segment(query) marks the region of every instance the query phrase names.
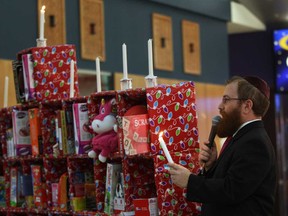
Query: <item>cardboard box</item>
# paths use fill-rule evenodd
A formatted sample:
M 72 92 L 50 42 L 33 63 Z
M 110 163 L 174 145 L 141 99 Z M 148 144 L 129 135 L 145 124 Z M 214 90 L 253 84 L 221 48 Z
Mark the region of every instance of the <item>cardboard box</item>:
M 22 57 L 22 61 L 23 73 L 24 81 L 25 95 L 25 99 L 26 101 L 35 99 L 35 88 L 34 84 L 33 71 L 34 71 L 33 66 L 32 55 L 30 54 L 24 54 L 20 57 Z
M 85 190 L 86 204 L 86 208 L 90 210 L 96 210 L 96 187 L 95 183 L 85 183 Z
M 65 110 L 65 112 L 66 127 L 67 137 L 67 154 L 75 154 L 75 147 L 74 130 L 73 112 L 73 109 L 69 109 Z
M 16 156 L 16 147 L 14 143 L 13 134 L 13 130 L 14 129 L 10 128 L 6 130 L 6 137 L 7 151 L 7 155 L 8 157 L 12 157 Z
M 81 197 L 85 196 L 85 184 L 81 184 L 82 183 L 78 184 L 74 184 L 74 196 L 77 197 Z
M 122 120 L 123 130 L 124 137 L 123 138 L 125 154 L 128 155 L 133 155 L 150 152 L 150 145 L 149 130 L 149 126 L 148 115 L 146 114 L 140 114 L 142 115 L 138 115 L 124 116 Z
M 27 196 L 33 196 L 33 191 L 32 176 L 30 175 L 22 175 L 20 176 L 21 190 L 21 194 L 26 197 Z
M 17 168 L 12 167 L 10 171 L 10 206 L 15 207 L 17 206 L 18 200 L 17 187 L 18 177 L 17 172 Z
M 107 163 L 106 178 L 105 196 L 104 211 L 105 213 L 109 215 L 113 214 L 114 208 L 114 201 L 115 193 L 117 182 L 118 173 L 122 172 L 122 166 L 121 164 L 111 163 Z
M 33 190 L 34 202 L 36 208 L 42 209 L 47 207 L 47 203 L 46 188 L 45 184 L 42 181 L 42 167 L 39 165 L 31 165 L 31 170 L 33 186 Z
M 78 211 L 82 211 L 86 209 L 86 201 L 85 197 L 73 197 L 72 199 L 71 197 L 73 211 L 78 212 Z
M 17 156 L 22 156 L 31 155 L 31 146 L 30 131 L 29 122 L 28 111 L 23 111 L 13 110 L 12 114 L 13 134 L 14 143 L 16 146 L 16 152 Z
M 20 60 L 13 60 L 12 63 L 13 72 L 14 82 L 16 97 L 17 103 L 24 103 L 25 101 L 25 90 L 24 83 L 23 70 L 22 61 Z
M 123 172 L 118 172 L 117 175 L 117 181 L 115 189 L 114 204 L 114 213 L 117 214 L 118 214 L 124 211 L 125 210 L 125 206 L 124 189 L 124 176 Z
M 87 127 L 88 127 L 89 120 L 88 115 L 88 111 L 87 104 L 85 103 L 75 103 L 77 104 L 73 104 L 73 114 L 74 124 L 75 144 L 75 148 L 76 154 L 83 154 L 87 153 L 91 150 L 90 143 L 92 138 L 92 134 L 89 131 Z
M 52 200 L 52 206 L 55 208 L 59 207 L 58 206 L 58 190 L 59 184 L 57 183 L 51 183 Z
M 5 182 L 5 178 L 4 176 L 0 176 L 0 207 L 5 207 L 6 205 L 6 195 Z
M 20 180 L 21 176 L 21 171 L 16 167 L 11 167 L 10 172 L 10 206 L 14 207 L 18 207 L 22 205 L 23 204 L 25 200 L 23 195 L 21 192 L 21 184 Z
M 59 147 L 61 155 L 66 155 L 68 154 L 67 145 L 67 131 L 66 122 L 65 111 L 63 110 L 58 110 L 56 111 L 57 117 L 56 115 L 57 121 L 54 123 L 58 125 L 55 125 L 56 135 L 56 141 L 59 145 Z
M 68 173 L 63 173 L 65 174 L 62 174 L 59 180 L 58 189 L 58 202 L 59 210 L 66 211 L 68 210 L 68 178 Z
M 31 141 L 32 155 L 38 155 L 43 153 L 43 145 L 41 129 L 40 115 L 39 108 L 32 108 L 34 109 L 29 109 L 28 112 L 30 127 L 30 137 Z
M 134 199 L 133 202 L 135 209 L 135 216 L 158 216 L 158 209 L 157 202 L 157 198 L 149 198 L 147 199 Z

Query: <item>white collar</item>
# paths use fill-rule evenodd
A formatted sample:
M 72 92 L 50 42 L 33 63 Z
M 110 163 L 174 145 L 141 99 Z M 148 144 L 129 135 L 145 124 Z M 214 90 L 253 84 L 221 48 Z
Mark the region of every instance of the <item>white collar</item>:
M 250 123 L 257 121 L 261 121 L 261 119 L 253 119 L 255 120 L 248 121 L 242 124 L 238 129 L 233 135 L 233 137 L 236 135 L 239 130 Z

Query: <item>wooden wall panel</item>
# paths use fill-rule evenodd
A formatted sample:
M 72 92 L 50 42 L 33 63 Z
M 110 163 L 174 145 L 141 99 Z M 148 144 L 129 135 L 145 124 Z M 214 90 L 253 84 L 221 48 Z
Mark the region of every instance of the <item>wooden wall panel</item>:
M 66 32 L 65 11 L 65 0 L 38 0 L 38 21 L 41 19 L 40 18 L 40 11 L 43 5 L 44 5 L 46 6 L 45 13 L 44 36 L 47 40 L 47 46 L 62 44 L 66 44 Z M 38 27 L 39 25 L 39 21 L 38 23 Z
M 132 79 L 132 85 L 133 89 L 138 88 L 145 88 L 145 76 L 132 74 L 129 74 L 128 77 Z M 158 76 L 157 80 L 158 84 L 165 84 L 170 85 L 181 82 L 186 81 L 188 80 L 179 80 L 175 79 L 159 78 Z M 114 90 L 121 90 L 120 81 L 123 77 L 123 73 L 116 72 L 115 74 L 114 72 Z
M 184 72 L 191 74 L 200 75 L 201 73 L 201 66 L 200 45 L 200 39 L 199 24 L 191 21 L 183 20 L 182 23 L 182 36 L 183 56 Z
M 9 77 L 8 92 L 8 106 L 12 106 L 17 104 L 15 90 L 14 80 L 12 66 L 12 62 L 13 61 L 9 60 L 0 59 L 0 71 L 1 69 L 0 78 L 0 108 L 2 108 L 4 103 L 4 93 L 5 77 L 7 76 Z
M 207 110 L 206 91 L 206 86 L 207 84 L 197 82 L 195 83 L 196 91 L 196 102 L 198 121 L 198 126 L 200 142 L 202 143 L 204 140 L 208 139 L 209 132 L 211 124 L 209 126 L 210 121 L 206 110 Z
M 161 14 L 153 13 L 152 16 L 153 35 L 154 51 L 154 65 L 155 69 L 165 70 L 169 71 L 173 71 L 174 68 L 173 53 L 172 28 L 172 21 L 171 17 L 162 15 Z
M 144 76 L 131 74 L 129 73 L 128 75 L 129 79 L 132 79 L 132 87 L 133 89 L 138 88 L 144 88 L 145 86 L 145 78 Z M 114 90 L 121 90 L 120 81 L 123 77 L 123 73 L 117 72 L 115 73 L 114 74 Z
M 81 39 L 81 58 L 89 60 L 95 60 L 96 57 L 100 57 L 100 61 L 105 61 L 106 57 L 105 56 L 105 49 L 104 26 L 104 6 L 103 0 L 80 0 L 80 17 Z

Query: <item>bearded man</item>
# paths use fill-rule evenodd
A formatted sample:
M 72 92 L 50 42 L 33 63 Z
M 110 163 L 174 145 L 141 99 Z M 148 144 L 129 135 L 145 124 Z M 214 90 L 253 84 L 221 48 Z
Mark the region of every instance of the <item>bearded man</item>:
M 198 175 L 194 175 L 187 169 L 179 164 L 169 163 L 171 179 L 174 184 L 182 188 L 187 188 L 187 201 L 202 202 L 202 207 L 201 216 L 272 216 L 274 211 L 276 184 L 276 164 L 274 148 L 264 126 L 262 119 L 269 107 L 270 88 L 265 81 L 257 77 L 251 76 L 242 78 L 237 76 L 227 81 L 222 100 L 218 108 L 222 117 L 217 127 L 217 135 L 222 138 L 228 137 L 221 150 L 218 156 L 215 142 L 211 148 L 208 147 L 209 140 L 205 142 L 200 147 L 199 161 L 203 166 L 204 172 Z

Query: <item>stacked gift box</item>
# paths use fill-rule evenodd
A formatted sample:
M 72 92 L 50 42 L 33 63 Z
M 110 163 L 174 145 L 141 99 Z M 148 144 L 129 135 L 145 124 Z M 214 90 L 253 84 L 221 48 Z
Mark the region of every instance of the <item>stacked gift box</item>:
M 0 109 L 0 136 L 1 146 L 0 144 L 1 151 L 1 155 L 0 157 L 3 157 L 4 149 L 5 147 L 6 149 L 6 137 L 5 139 L 6 133 L 6 124 L 5 122 L 7 109 L 3 108 L 4 109 Z M 5 164 L 5 163 L 2 159 L 0 162 L 1 169 L 0 170 L 0 207 L 5 207 L 6 205 L 6 196 L 5 179 L 4 172 L 3 168 Z
M 59 190 L 58 189 L 61 176 L 67 172 L 67 159 L 64 157 L 56 157 L 58 158 L 52 157 L 54 158 L 44 158 L 43 163 L 43 165 L 47 171 L 46 172 L 46 183 L 47 191 L 46 189 L 47 197 L 47 207 L 53 210 L 57 210 L 60 211 L 61 207 L 58 202 L 58 194 Z
M 0 111 L 0 125 L 1 143 L 1 152 L 3 157 L 6 157 L 7 155 L 7 150 L 6 137 L 7 129 L 12 128 L 12 119 L 10 115 L 9 117 L 9 110 L 6 108 L 2 108 Z
M 71 91 L 70 93 L 71 71 L 70 66 L 72 61 L 76 62 L 76 50 L 74 45 L 56 45 L 58 46 L 44 47 L 33 47 L 22 51 L 17 54 L 17 60 L 13 61 L 13 66 L 14 78 L 17 102 L 22 103 L 33 100 L 39 101 L 48 100 L 58 100 L 67 99 L 70 97 Z M 73 96 L 75 97 L 79 96 L 78 80 L 77 71 L 77 67 L 75 64 L 73 75 L 74 92 Z M 29 55 L 28 59 L 24 58 L 22 57 Z M 25 70 L 28 66 L 29 70 Z M 26 61 L 22 60 L 26 59 Z
M 102 212 L 104 212 L 105 203 L 106 179 L 107 169 L 107 165 L 106 163 L 102 163 L 98 160 L 94 160 L 94 177 L 96 188 L 95 187 L 96 193 L 96 205 L 97 211 Z M 107 91 L 105 92 L 100 92 L 92 93 L 89 98 L 87 102 L 88 111 L 89 119 L 90 123 L 92 123 L 92 120 L 99 112 L 101 101 L 103 98 L 106 102 L 116 97 L 116 91 Z M 118 152 L 114 152 L 114 159 L 118 158 Z M 94 131 L 90 128 L 90 132 L 95 135 L 96 135 Z
M 138 89 L 130 89 L 125 91 L 121 91 L 117 92 L 117 101 L 118 99 L 117 108 L 118 129 L 119 145 L 119 150 L 122 155 L 124 155 L 123 166 L 124 186 L 125 208 L 124 212 L 131 212 L 135 211 L 133 203 L 134 199 L 156 197 L 156 191 L 154 181 L 154 173 L 153 158 L 149 156 L 151 151 L 144 153 L 145 152 L 133 154 L 134 156 L 125 153 L 125 147 L 124 138 L 125 128 L 123 128 L 123 118 L 125 118 L 125 114 L 135 107 L 143 104 L 146 108 L 146 93 L 145 89 L 140 88 Z M 140 112 L 139 109 L 135 113 Z
M 22 105 L 1 109 L 0 124 L 3 156 L 8 159 L 4 163 L 6 184 L 11 185 L 11 174 L 19 173 L 19 179 L 23 179 L 26 185 L 32 184 L 32 202 L 30 192 L 25 191 L 24 201 L 18 202 L 22 209 L 29 208 L 36 208 L 40 212 L 47 209 L 56 214 L 69 214 L 73 212 L 85 215 L 98 213 L 109 215 L 115 214 L 138 215 L 144 214 L 146 207 L 152 205 L 150 214 L 173 215 L 180 213 L 184 215 L 191 214 L 195 215 L 199 214 L 200 204 L 187 202 L 185 198 L 186 191 L 173 185 L 164 164 L 168 163 L 158 140 L 160 132 L 164 134 L 163 138 L 166 143 L 174 162 L 185 166 L 193 173 L 197 173 L 200 167 L 197 160 L 199 147 L 195 95 L 195 87 L 193 82 L 185 82 L 170 86 L 160 85 L 154 87 L 113 91 L 97 92 L 85 97 L 79 97 L 76 54 L 75 45 L 60 45 L 49 47 L 37 47 L 24 50 L 18 53 L 17 58 L 13 63 L 17 99 Z M 116 112 L 118 144 L 117 150 L 111 153 L 105 163 L 90 158 L 86 155 L 92 147 L 90 142 L 91 138 L 97 135 L 90 127 L 92 120 L 100 111 L 100 104 L 103 99 L 107 101 L 115 98 L 116 102 L 113 108 Z M 7 147 L 8 139 L 7 130 L 14 128 L 12 115 L 23 114 L 27 115 L 19 130 L 24 135 L 30 131 L 30 149 L 20 145 L 15 154 L 11 154 Z M 6 187 L 6 203 L 12 212 L 15 209 L 11 202 L 12 188 Z M 76 62 L 74 69 L 73 95 L 70 86 L 71 82 L 70 75 L 72 61 Z M 77 122 L 77 118 L 83 120 Z M 23 131 L 30 127 L 29 131 Z M 86 140 L 81 139 L 86 136 Z M 36 174 L 40 174 L 40 179 Z
M 189 169 L 193 173 L 198 173 L 199 166 L 197 153 L 199 145 L 198 138 L 196 107 L 195 94 L 195 87 L 193 82 L 186 82 L 169 86 L 160 86 L 146 89 L 147 103 L 149 116 L 151 137 L 151 154 L 154 155 L 155 175 L 155 179 L 157 190 L 158 203 L 159 210 L 161 215 L 173 215 L 180 212 L 183 215 L 195 213 L 196 214 L 200 209 L 198 204 L 192 202 L 188 203 L 185 199 L 185 190 L 178 188 L 171 181 L 167 173 L 164 166 L 167 162 L 162 149 L 160 147 L 158 139 L 160 131 L 164 134 L 163 138 L 174 162 L 182 165 Z
M 58 120 L 66 126 L 66 119 L 62 118 L 63 112 L 67 114 L 68 130 L 69 134 L 64 136 L 69 138 L 74 151 L 74 129 L 68 126 L 73 125 L 69 117 L 69 112 L 73 113 L 70 104 L 76 102 L 85 102 L 86 98 L 75 98 L 72 103 L 69 98 L 71 93 L 71 82 L 73 85 L 73 96 L 78 97 L 79 95 L 77 69 L 76 65 L 74 66 L 73 83 L 71 81 L 71 73 L 72 69 L 70 65 L 72 61 L 76 62 L 76 53 L 74 45 L 58 45 L 60 46 L 42 47 L 33 47 L 22 51 L 17 54 L 17 58 L 13 63 L 14 78 L 17 100 L 21 105 L 7 108 L 2 110 L 1 116 L 4 120 L 1 123 L 1 138 L 4 139 L 2 151 L 4 157 L 8 158 L 5 162 L 5 179 L 7 185 L 11 185 L 12 180 L 21 183 L 21 187 L 31 180 L 33 184 L 32 195 L 34 194 L 34 199 L 26 200 L 22 205 L 20 201 L 14 205 L 24 208 L 36 207 L 36 209 L 44 210 L 48 207 L 58 207 L 58 203 L 53 203 L 55 185 L 58 183 L 63 173 L 67 172 L 67 158 L 61 158 L 61 155 L 71 153 L 66 151 L 54 157 L 54 147 L 57 142 L 57 136 L 56 123 Z M 7 187 L 6 192 L 6 205 L 11 207 L 11 195 L 13 195 L 11 187 Z M 17 187 L 16 193 L 18 198 L 21 192 Z M 16 146 L 14 151 L 9 145 L 9 143 Z M 12 178 L 11 173 L 18 173 L 15 178 Z M 52 162 L 56 159 L 57 163 Z M 16 210 L 12 208 L 11 211 Z

